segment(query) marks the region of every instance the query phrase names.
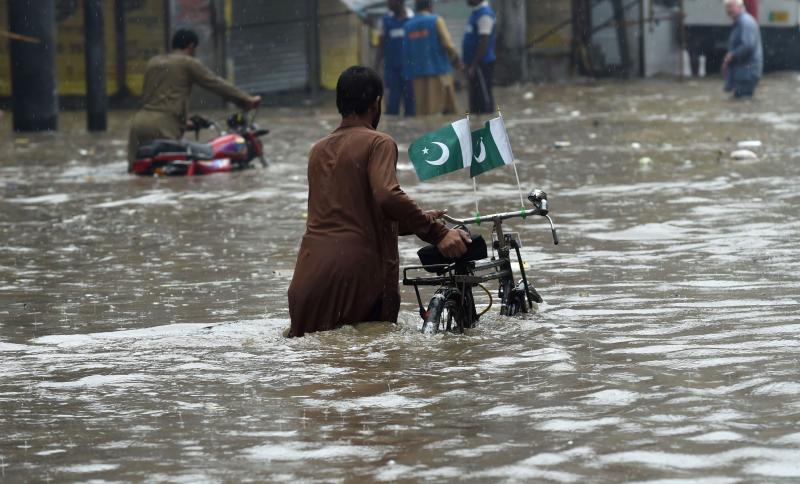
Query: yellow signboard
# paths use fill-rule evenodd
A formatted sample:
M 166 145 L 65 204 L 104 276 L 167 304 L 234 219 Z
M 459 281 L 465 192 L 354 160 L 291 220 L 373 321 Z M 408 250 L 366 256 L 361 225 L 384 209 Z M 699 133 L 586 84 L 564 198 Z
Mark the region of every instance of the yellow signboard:
M 141 92 L 144 70 L 148 59 L 154 55 L 163 52 L 166 45 L 165 0 L 137 0 L 125 2 L 126 38 L 126 83 L 129 91 L 138 96 Z M 82 96 L 86 93 L 83 18 L 83 1 L 56 0 L 57 31 L 56 54 L 57 77 L 59 96 Z M 114 0 L 104 0 L 103 7 L 106 49 L 106 65 L 107 91 L 110 96 L 118 91 L 116 69 L 116 33 L 114 19 Z M 10 40 L 0 37 L 0 97 L 11 96 Z M 0 30 L 8 30 L 8 0 L 0 0 Z
M 769 22 L 774 23 L 788 23 L 790 15 L 788 11 L 780 10 L 773 10 L 769 12 Z

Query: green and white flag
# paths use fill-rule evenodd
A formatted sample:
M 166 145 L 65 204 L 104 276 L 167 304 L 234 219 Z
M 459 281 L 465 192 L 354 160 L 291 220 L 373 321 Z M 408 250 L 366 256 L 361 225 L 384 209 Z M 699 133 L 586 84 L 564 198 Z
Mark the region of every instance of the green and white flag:
M 470 176 L 473 177 L 490 170 L 498 167 L 513 164 L 513 155 L 508 137 L 502 117 L 497 117 L 486 122 L 484 128 L 472 132 L 473 156 L 470 171 Z
M 462 119 L 443 128 L 420 137 L 411 144 L 408 151 L 409 157 L 413 164 L 417 174 L 422 182 L 434 177 L 469 167 L 472 159 L 472 144 L 469 123 L 467 119 Z

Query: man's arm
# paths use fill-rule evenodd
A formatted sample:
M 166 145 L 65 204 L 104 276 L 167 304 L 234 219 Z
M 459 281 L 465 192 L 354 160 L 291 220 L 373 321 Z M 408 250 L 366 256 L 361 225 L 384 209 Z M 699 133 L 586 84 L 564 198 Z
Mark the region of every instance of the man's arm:
M 487 55 L 490 36 L 494 28 L 495 19 L 488 15 L 483 15 L 477 19 L 477 33 L 479 36 L 478 46 L 475 54 L 469 66 L 466 66 L 468 70 L 468 74 L 472 77 L 475 71 L 481 62 L 481 60 Z
M 261 97 L 255 96 L 251 96 L 215 74 L 199 61 L 192 59 L 190 66 L 191 80 L 196 84 L 217 94 L 226 100 L 234 103 L 244 109 L 253 109 L 258 103 Z
M 436 26 L 442 48 L 443 48 L 456 69 L 462 69 L 462 64 L 458 52 L 453 43 L 450 35 L 443 18 L 441 16 L 436 19 Z
M 438 211 L 423 212 L 413 200 L 404 193 L 396 179 L 396 164 L 398 153 L 396 144 L 388 138 L 380 138 L 373 143 L 368 163 L 368 174 L 374 200 L 388 217 L 398 222 L 402 221 L 404 226 L 423 240 L 436 246 L 445 257 L 456 258 L 464 254 L 470 241 L 469 235 L 460 230 L 447 229 L 443 223 L 437 219 Z
M 443 223 L 426 214 L 400 187 L 396 178 L 397 146 L 393 141 L 387 138 L 380 138 L 373 142 L 368 163 L 368 176 L 373 198 L 378 205 L 389 218 L 396 221 L 403 221 L 404 229 L 415 234 L 423 240 L 434 245 L 439 243 L 445 236 L 448 230 Z

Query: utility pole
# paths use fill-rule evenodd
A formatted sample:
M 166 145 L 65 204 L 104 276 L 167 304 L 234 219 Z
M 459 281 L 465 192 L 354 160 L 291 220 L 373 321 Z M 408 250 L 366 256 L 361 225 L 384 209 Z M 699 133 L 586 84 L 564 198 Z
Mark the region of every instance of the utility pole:
M 48 131 L 57 129 L 58 107 L 58 99 L 56 77 L 56 21 L 54 0 L 8 0 L 8 19 L 10 31 L 15 34 L 34 39 L 38 42 L 11 40 L 10 53 L 11 66 L 13 129 L 20 132 Z
M 105 131 L 107 127 L 107 111 L 108 103 L 106 85 L 106 60 L 104 30 L 103 0 L 84 0 L 85 69 L 86 93 L 87 127 L 89 131 Z
M 622 0 L 611 0 L 614 14 L 619 52 L 621 61 L 622 73 L 625 78 L 630 77 L 631 67 L 631 61 L 628 38 L 628 32 L 624 6 Z
M 116 34 L 115 48 L 116 60 L 117 99 L 122 100 L 126 99 L 130 94 L 127 84 L 127 58 L 125 0 L 114 0 L 114 22 Z

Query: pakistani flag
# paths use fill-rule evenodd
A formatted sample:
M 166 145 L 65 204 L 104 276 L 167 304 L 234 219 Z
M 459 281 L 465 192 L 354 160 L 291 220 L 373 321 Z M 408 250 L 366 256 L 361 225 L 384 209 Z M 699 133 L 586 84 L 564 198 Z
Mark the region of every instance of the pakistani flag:
M 470 176 L 473 177 L 497 167 L 513 164 L 513 157 L 511 148 L 502 117 L 497 117 L 486 122 L 484 128 L 472 132 L 472 142 L 474 155 L 470 169 Z
M 469 123 L 467 119 L 462 119 L 434 132 L 429 133 L 419 138 L 410 145 L 408 153 L 418 176 L 422 181 L 464 168 L 469 167 L 472 157 L 472 144 Z

